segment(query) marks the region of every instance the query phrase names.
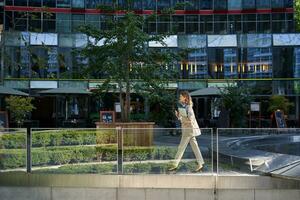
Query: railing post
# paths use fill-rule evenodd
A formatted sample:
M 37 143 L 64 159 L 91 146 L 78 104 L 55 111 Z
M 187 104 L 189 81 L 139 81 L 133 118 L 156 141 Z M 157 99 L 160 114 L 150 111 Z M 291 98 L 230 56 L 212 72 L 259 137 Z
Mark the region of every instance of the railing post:
M 27 133 L 26 148 L 27 152 L 26 150 L 26 158 L 27 162 L 26 165 L 26 169 L 27 173 L 31 173 L 32 164 L 31 153 L 31 148 L 32 144 L 31 146 L 32 141 L 31 128 L 29 127 L 27 127 Z
M 116 127 L 117 135 L 117 164 L 118 174 L 123 174 L 123 129 L 120 127 Z

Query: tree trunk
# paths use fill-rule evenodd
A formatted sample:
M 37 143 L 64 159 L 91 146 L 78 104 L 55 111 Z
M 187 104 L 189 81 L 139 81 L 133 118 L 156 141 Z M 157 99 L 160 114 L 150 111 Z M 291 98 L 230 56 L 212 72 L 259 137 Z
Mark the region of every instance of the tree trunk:
M 129 80 L 127 80 L 126 85 L 126 89 L 125 104 L 125 120 L 126 122 L 130 121 L 130 85 Z

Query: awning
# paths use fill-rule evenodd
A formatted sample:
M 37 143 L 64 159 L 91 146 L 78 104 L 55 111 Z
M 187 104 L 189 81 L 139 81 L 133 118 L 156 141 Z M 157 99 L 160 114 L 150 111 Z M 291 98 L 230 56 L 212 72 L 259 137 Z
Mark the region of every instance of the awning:
M 193 97 L 200 96 L 220 96 L 221 94 L 221 90 L 219 88 L 215 87 L 208 87 L 210 88 L 205 88 L 194 91 L 189 94 Z
M 91 94 L 93 93 L 85 89 L 81 88 L 55 88 L 53 89 L 45 90 L 38 92 L 41 94 L 53 94 L 51 95 L 60 94 L 70 94 L 87 95 Z
M 24 96 L 28 96 L 28 94 L 15 89 L 10 88 L 2 86 L 0 86 L 0 95 L 9 95 Z

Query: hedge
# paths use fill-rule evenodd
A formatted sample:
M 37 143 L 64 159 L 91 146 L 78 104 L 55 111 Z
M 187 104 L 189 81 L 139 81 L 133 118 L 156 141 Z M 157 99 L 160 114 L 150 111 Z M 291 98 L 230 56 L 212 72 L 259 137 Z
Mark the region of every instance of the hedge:
M 74 146 L 56 147 L 34 148 L 32 150 L 32 165 L 34 166 L 57 165 L 73 163 L 91 162 L 112 161 L 117 161 L 117 149 L 115 145 L 103 145 L 101 146 Z M 139 161 L 155 159 L 157 160 L 170 159 L 174 159 L 177 148 L 175 147 L 124 147 L 123 157 L 124 161 Z M 26 149 L 2 149 L 0 152 L 0 169 L 7 169 L 25 167 L 26 165 Z
M 89 173 L 110 174 L 117 174 L 117 164 L 87 164 L 85 165 L 77 165 L 63 166 L 56 169 L 47 169 L 35 170 L 34 173 L 67 174 L 85 174 Z M 170 173 L 166 170 L 171 167 L 171 163 L 157 163 L 149 162 L 147 163 L 140 163 L 128 164 L 124 164 L 123 169 L 123 174 L 134 174 L 138 173 L 153 174 L 161 174 Z M 191 161 L 184 163 L 180 163 L 178 170 L 177 168 L 177 173 L 182 173 L 193 172 L 197 165 L 196 161 Z M 211 172 L 211 165 L 209 161 L 205 161 L 204 171 Z
M 116 135 L 114 130 L 54 130 L 50 131 L 49 130 L 45 131 L 32 131 L 32 146 L 35 147 L 61 146 L 72 145 L 84 145 L 99 144 L 103 144 L 116 143 Z M 3 134 L 0 138 L 0 148 L 9 149 L 21 149 L 26 147 L 26 133 L 11 133 L 7 134 Z

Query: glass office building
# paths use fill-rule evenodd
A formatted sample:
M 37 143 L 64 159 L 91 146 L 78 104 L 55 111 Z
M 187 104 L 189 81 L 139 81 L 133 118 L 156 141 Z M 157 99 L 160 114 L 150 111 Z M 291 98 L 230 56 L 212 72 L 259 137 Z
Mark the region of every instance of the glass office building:
M 213 86 L 220 86 L 228 80 L 243 82 L 250 87 L 256 88 L 256 96 L 269 96 L 273 94 L 285 95 L 295 103 L 295 108 L 291 113 L 291 117 L 298 121 L 299 117 L 300 71 L 300 34 L 295 32 L 293 0 L 137 0 L 128 6 L 127 0 L 8 0 L 1 0 L 0 6 L 2 30 L 1 51 L 1 78 L 5 86 L 26 90 L 30 90 L 31 94 L 44 89 L 66 87 L 75 87 L 91 89 L 105 77 L 95 74 L 90 74 L 89 79 L 93 79 L 93 83 L 82 76 L 81 67 L 88 64 L 87 60 L 73 53 L 73 50 L 84 47 L 87 43 L 88 38 L 77 31 L 78 26 L 86 23 L 101 29 L 107 29 L 107 19 L 122 17 L 120 13 L 109 16 L 103 14 L 96 7 L 100 4 L 113 5 L 113 1 L 119 6 L 125 8 L 129 6 L 137 12 L 145 17 L 144 31 L 150 34 L 169 33 L 171 38 L 167 43 L 173 50 L 188 48 L 192 49 L 185 59 L 178 63 L 179 74 L 181 81 L 176 85 L 180 89 L 193 90 Z M 154 18 L 147 18 L 154 11 L 160 11 L 174 6 L 175 12 L 171 14 L 162 14 Z

